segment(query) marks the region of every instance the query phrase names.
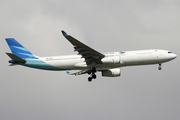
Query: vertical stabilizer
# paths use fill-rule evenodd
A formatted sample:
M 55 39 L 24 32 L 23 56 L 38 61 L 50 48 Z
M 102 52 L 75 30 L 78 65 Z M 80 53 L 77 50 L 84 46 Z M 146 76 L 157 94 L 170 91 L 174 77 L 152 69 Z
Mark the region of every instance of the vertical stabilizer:
M 30 58 L 35 59 L 39 59 L 35 56 L 25 48 L 13 38 L 7 38 L 5 39 L 7 43 L 9 46 L 9 47 L 14 55 L 15 55 L 23 59 Z

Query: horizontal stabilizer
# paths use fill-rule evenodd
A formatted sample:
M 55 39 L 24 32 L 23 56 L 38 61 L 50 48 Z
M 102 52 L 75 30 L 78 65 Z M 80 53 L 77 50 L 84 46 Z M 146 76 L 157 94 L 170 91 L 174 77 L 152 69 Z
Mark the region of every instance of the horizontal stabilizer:
M 11 53 L 6 53 L 13 61 L 19 63 L 24 63 L 22 64 L 26 63 L 26 60 L 23 59 Z
M 8 66 L 15 66 L 19 64 L 17 64 L 12 63 Z

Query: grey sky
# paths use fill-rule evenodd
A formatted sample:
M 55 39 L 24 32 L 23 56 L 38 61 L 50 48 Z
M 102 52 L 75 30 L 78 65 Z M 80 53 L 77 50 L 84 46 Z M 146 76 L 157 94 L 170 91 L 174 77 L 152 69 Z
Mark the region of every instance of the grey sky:
M 180 52 L 180 2 L 177 0 L 149 0 L 144 1 L 140 0 L 110 0 L 112 1 L 102 0 L 95 1 L 89 0 L 33 0 L 0 0 L 0 13 L 1 17 L 0 28 L 0 37 L 1 41 L 0 45 L 1 57 L 0 61 L 1 65 L 0 78 L 0 120 L 54 120 L 60 119 L 63 120 L 87 120 L 98 119 L 107 120 L 111 119 L 116 120 L 122 119 L 123 120 L 157 120 L 161 119 L 166 120 L 176 120 L 180 119 L 180 84 L 179 78 L 180 65 L 179 58 L 162 65 L 163 69 L 159 72 L 158 65 L 147 66 L 129 67 L 121 68 L 123 76 L 115 78 L 107 78 L 103 77 L 98 73 L 98 78 L 91 83 L 87 81 L 88 74 L 76 77 L 66 75 L 65 71 L 60 72 L 46 71 L 28 68 L 20 66 L 9 67 L 8 62 L 9 58 L 4 52 L 11 52 L 5 41 L 5 37 L 12 37 L 19 41 L 23 46 L 36 55 L 43 56 L 74 54 L 72 45 L 63 37 L 60 31 L 64 30 L 76 38 L 95 49 L 101 52 L 112 51 L 120 51 L 146 49 L 156 48 L 170 50 L 179 56 Z

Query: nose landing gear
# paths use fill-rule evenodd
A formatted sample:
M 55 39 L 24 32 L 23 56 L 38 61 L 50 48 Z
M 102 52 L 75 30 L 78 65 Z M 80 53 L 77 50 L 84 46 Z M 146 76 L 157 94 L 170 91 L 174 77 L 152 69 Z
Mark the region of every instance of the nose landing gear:
M 161 64 L 160 62 L 159 65 L 158 69 L 161 70 L 162 69 Z

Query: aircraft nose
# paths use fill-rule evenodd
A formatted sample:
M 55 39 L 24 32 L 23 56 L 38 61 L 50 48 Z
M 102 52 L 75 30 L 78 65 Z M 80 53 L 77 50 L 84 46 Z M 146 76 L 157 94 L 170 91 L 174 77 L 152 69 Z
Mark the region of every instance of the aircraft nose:
M 174 59 L 178 56 L 175 54 L 173 54 L 172 57 Z
M 172 60 L 176 58 L 178 56 L 176 54 L 172 53 L 168 53 L 167 59 L 170 60 Z
M 176 56 L 178 55 L 174 54 L 174 58 L 178 57 Z

